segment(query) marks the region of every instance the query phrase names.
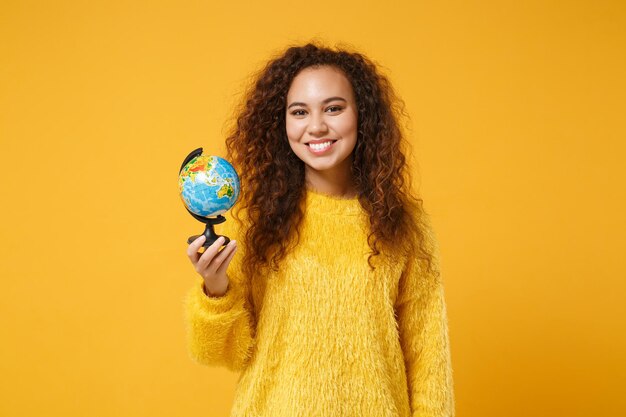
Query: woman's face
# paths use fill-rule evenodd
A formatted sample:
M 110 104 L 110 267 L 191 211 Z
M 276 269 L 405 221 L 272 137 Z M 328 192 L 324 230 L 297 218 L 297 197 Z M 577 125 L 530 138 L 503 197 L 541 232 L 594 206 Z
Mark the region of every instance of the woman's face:
M 330 66 L 304 68 L 294 79 L 287 94 L 286 131 L 291 149 L 306 165 L 306 169 L 319 171 L 339 171 L 349 172 L 352 161 L 351 155 L 357 141 L 357 110 L 353 90 L 350 82 L 341 71 Z

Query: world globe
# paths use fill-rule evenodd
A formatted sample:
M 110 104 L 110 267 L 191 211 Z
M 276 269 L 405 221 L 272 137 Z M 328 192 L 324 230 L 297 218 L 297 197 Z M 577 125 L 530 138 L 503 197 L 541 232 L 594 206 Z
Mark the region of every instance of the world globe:
M 207 225 L 203 234 L 189 237 L 186 243 L 190 243 L 202 235 L 206 237 L 205 243 L 202 245 L 205 249 L 216 241 L 220 236 L 215 233 L 214 226 L 227 220 L 221 215 L 229 210 L 236 202 L 240 194 L 240 182 L 239 177 L 231 164 L 221 157 L 209 155 L 202 155 L 202 148 L 198 148 L 190 153 L 185 159 L 179 171 L 178 184 L 179 194 L 188 212 L 197 220 Z M 225 240 L 224 245 L 231 240 L 224 235 Z
M 192 158 L 182 169 L 179 175 L 178 183 L 180 195 L 187 209 L 200 217 L 213 217 L 223 214 L 233 206 L 239 197 L 240 189 L 239 177 L 231 164 L 224 159 L 217 156 L 201 155 Z

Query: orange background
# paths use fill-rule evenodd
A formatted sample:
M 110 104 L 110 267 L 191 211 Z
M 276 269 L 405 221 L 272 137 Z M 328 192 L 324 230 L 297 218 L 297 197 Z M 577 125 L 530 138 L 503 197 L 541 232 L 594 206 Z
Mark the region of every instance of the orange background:
M 201 145 L 208 154 L 223 155 L 224 128 L 248 75 L 288 43 L 317 40 L 349 43 L 381 64 L 408 106 L 419 186 L 440 242 L 448 308 L 458 416 L 502 417 L 613 416 L 626 414 L 626 382 L 625 223 L 626 5 L 620 1 L 569 1 L 333 2 L 67 1 L 3 1 L 0 7 L 0 178 L 3 195 L 0 258 L 1 293 L 0 406 L 1 416 L 228 416 L 237 375 L 221 369 L 198 366 L 186 356 L 181 301 L 196 274 L 185 254 L 187 237 L 203 229 L 185 210 L 177 194 L 177 171 L 186 154 Z

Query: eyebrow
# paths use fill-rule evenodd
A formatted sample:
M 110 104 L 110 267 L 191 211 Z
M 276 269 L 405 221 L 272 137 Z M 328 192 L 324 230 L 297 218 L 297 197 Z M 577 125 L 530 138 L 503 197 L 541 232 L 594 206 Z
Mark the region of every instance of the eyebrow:
M 341 97 L 335 96 L 326 99 L 321 102 L 324 104 L 336 100 L 340 100 L 346 102 L 347 102 L 347 100 Z M 306 103 L 300 102 L 293 102 L 286 108 L 288 109 L 294 106 L 306 106 Z

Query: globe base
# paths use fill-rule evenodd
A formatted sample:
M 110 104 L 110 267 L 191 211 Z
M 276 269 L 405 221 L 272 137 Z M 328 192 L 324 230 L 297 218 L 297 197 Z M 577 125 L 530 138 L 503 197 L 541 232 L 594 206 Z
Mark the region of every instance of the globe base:
M 214 225 L 222 223 L 227 219 L 223 216 L 220 215 L 214 218 L 203 218 L 202 220 L 206 225 L 205 229 L 203 234 L 190 236 L 187 241 L 188 244 L 190 244 L 198 238 L 204 235 L 206 238 L 205 242 L 202 246 L 205 250 L 221 237 L 224 237 L 225 239 L 222 246 L 227 245 L 231 240 L 226 236 L 216 234 L 214 230 Z

